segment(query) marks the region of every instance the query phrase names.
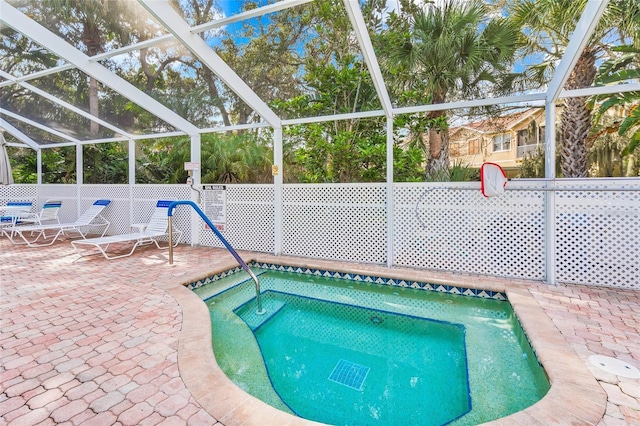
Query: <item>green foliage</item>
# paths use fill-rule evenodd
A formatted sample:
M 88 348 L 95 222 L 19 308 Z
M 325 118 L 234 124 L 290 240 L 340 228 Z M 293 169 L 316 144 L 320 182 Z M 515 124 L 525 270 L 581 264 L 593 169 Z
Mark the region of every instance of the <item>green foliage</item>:
M 128 183 L 128 152 L 126 143 L 102 143 L 102 144 L 83 145 L 83 182 L 90 184 L 124 184 Z
M 545 178 L 545 156 L 544 149 L 538 148 L 533 152 L 528 152 L 523 156 L 518 177 L 521 178 Z
M 455 163 L 447 169 L 441 169 L 430 175 L 428 180 L 431 182 L 460 182 L 479 181 L 479 169 L 463 163 L 460 161 Z
M 42 179 L 43 183 L 60 183 L 67 184 L 76 183 L 76 156 L 75 147 L 61 147 L 57 148 L 47 149 L 42 151 Z
M 248 133 L 236 134 L 215 133 L 202 135 L 201 140 L 201 183 L 261 183 L 269 181 L 271 173 L 272 150 L 253 134 Z M 190 158 L 190 138 L 183 137 L 157 139 L 154 143 L 146 144 L 139 144 L 141 152 L 137 159 L 137 170 L 136 177 L 137 183 L 159 183 L 170 184 L 185 183 L 188 175 L 183 166 Z
M 37 162 L 36 152 L 30 149 L 7 146 L 7 151 L 9 155 L 9 158 L 15 183 L 28 184 L 32 184 L 37 183 Z
M 381 106 L 371 77 L 359 51 L 351 41 L 350 23 L 340 2 L 313 2 L 310 20 L 325 24 L 312 26 L 318 37 L 309 37 L 305 45 L 305 73 L 300 77 L 306 89 L 304 94 L 288 98 L 280 97 L 270 104 L 280 115 L 293 118 L 340 114 L 374 110 L 379 110 Z M 286 127 L 284 133 L 285 182 L 367 182 L 384 181 L 386 177 L 386 128 L 384 118 L 368 118 L 315 123 Z M 417 150 L 403 150 L 396 146 L 396 177 L 405 180 L 418 180 L 423 173 L 420 169 L 421 155 Z M 379 15 L 384 2 L 371 2 L 365 9 L 365 19 L 375 26 Z M 328 21 L 334 25 L 325 25 Z
M 510 70 L 517 47 L 517 27 L 510 21 L 501 17 L 490 4 L 477 0 L 446 0 L 418 6 L 408 1 L 402 1 L 401 13 L 391 12 L 388 19 L 389 30 L 376 39 L 382 53 L 381 58 L 385 71 L 385 78 L 394 83 L 390 85 L 390 94 L 401 103 L 418 104 L 436 104 L 463 98 L 472 98 L 488 92 L 500 93 L 510 78 Z M 426 169 L 430 180 L 445 180 L 449 177 L 448 126 L 447 112 L 433 111 L 425 114 L 417 114 L 407 120 L 410 140 L 425 151 L 427 162 Z
M 202 183 L 262 183 L 271 181 L 271 166 L 273 154 L 271 149 L 260 141 L 255 135 L 247 133 L 241 134 L 208 134 L 202 136 Z
M 627 115 L 620 121 L 615 124 L 618 136 L 626 136 L 630 139 L 622 152 L 623 157 L 633 153 L 640 144 L 640 91 L 633 91 L 629 92 L 620 92 L 608 95 L 592 96 L 588 102 L 592 106 L 599 104 L 594 119 L 595 125 L 591 132 L 597 133 L 602 131 L 602 123 L 606 113 L 615 108 L 620 108 L 627 111 Z M 596 79 L 596 84 L 616 84 L 635 79 L 640 79 L 640 48 L 632 45 L 614 47 L 613 52 L 622 52 L 621 56 L 606 61 L 599 67 Z
M 366 126 L 367 119 L 357 125 L 363 136 L 358 136 L 354 131 L 342 130 L 329 136 L 324 133 L 324 127 L 317 123 L 304 126 L 296 126 L 286 131 L 290 148 L 296 139 L 305 141 L 305 143 L 293 149 L 293 155 L 289 156 L 285 169 L 288 173 L 286 180 L 292 182 L 319 183 L 344 182 L 382 182 L 386 180 L 386 136 L 383 131 L 373 128 L 366 132 L 362 131 Z M 394 181 L 424 181 L 424 171 L 421 164 L 423 156 L 421 150 L 416 148 L 403 149 L 394 143 Z
M 449 180 L 453 182 L 458 182 L 479 181 L 479 169 L 472 167 L 468 164 L 464 164 L 460 161 L 461 162 L 456 162 L 451 166 Z

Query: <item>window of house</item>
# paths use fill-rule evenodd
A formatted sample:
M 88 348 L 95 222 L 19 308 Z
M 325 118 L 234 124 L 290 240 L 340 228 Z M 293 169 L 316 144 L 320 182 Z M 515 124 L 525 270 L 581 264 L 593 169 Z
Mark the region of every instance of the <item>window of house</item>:
M 473 139 L 468 141 L 468 154 L 470 155 L 479 154 L 480 152 L 480 143 L 479 139 Z
M 459 144 L 456 142 L 450 144 L 450 157 L 456 157 L 460 156 Z
M 510 133 L 503 134 L 497 135 L 493 137 L 493 152 L 502 151 L 506 151 L 510 150 L 511 146 L 511 137 Z
M 528 129 L 524 129 L 517 132 L 517 146 L 524 146 L 534 144 L 536 143 L 534 138 L 530 137 L 530 133 Z

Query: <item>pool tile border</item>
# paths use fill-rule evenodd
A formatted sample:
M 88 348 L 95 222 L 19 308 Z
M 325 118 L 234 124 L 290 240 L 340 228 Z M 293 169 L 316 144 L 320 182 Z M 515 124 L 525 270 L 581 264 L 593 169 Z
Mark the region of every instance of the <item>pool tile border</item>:
M 430 291 L 488 299 L 506 301 L 507 297 L 506 293 L 500 291 L 496 291 L 452 285 L 404 279 L 398 279 L 359 273 L 353 273 L 279 264 L 265 262 L 251 261 L 248 266 L 264 269 L 283 272 L 297 273 L 314 276 L 341 279 L 392 286 L 396 287 L 411 288 Z M 229 276 L 242 271 L 242 268 L 237 267 L 228 271 L 220 272 L 187 284 L 188 289 L 194 289 Z

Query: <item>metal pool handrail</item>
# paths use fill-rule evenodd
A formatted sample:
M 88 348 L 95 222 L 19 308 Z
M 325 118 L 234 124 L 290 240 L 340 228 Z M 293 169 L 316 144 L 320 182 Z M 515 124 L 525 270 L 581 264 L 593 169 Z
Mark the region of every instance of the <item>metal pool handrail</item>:
M 260 287 L 259 280 L 243 259 L 238 254 L 236 251 L 228 242 L 204 213 L 193 201 L 185 200 L 171 202 L 168 207 L 168 213 L 169 264 L 173 264 L 173 249 L 172 222 L 173 210 L 179 205 L 190 205 L 200 216 L 215 234 L 240 265 L 251 277 L 255 283 L 257 308 L 256 314 L 261 315 L 265 313 L 265 309 L 262 309 L 261 300 Z

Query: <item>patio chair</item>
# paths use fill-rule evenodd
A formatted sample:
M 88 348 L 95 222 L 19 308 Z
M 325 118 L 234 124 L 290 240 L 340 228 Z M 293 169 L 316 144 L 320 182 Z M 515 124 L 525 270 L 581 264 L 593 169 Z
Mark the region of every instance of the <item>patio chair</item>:
M 131 256 L 138 246 L 154 243 L 158 249 L 165 249 L 170 246 L 160 246 L 159 240 L 168 237 L 168 208 L 172 201 L 160 200 L 156 203 L 156 208 L 147 225 L 142 229 L 137 232 L 72 241 L 72 244 L 77 253 L 81 256 L 91 255 L 101 253 L 106 259 L 110 260 Z M 108 250 L 111 245 L 115 245 L 120 247 L 124 244 L 132 244 L 130 251 L 115 255 L 109 253 Z M 179 229 L 173 228 L 173 234 L 177 236 L 173 239 L 175 247 L 180 241 L 182 233 Z M 98 249 L 98 252 L 93 251 L 89 252 L 80 250 L 80 246 L 93 246 Z
M 19 219 L 19 224 L 27 224 L 27 223 L 40 225 L 53 223 L 58 224 L 60 223 L 58 213 L 61 207 L 62 202 L 55 200 L 48 200 L 44 203 L 40 212 Z
M 23 219 L 35 214 L 31 213 L 32 203 L 30 202 L 16 202 L 10 201 L 4 206 L 0 207 L 0 228 L 0 235 L 3 235 L 2 229 L 6 227 L 11 227 L 16 225 Z
M 6 205 L 0 207 L 0 212 L 3 213 L 0 217 L 0 226 L 13 226 L 21 219 L 31 215 L 32 202 L 10 202 L 12 201 L 6 203 Z
M 47 246 L 53 244 L 61 235 L 71 233 L 77 233 L 80 237 L 85 238 L 88 233 L 95 229 L 99 230 L 102 229 L 101 236 L 103 236 L 110 224 L 101 214 L 104 209 L 111 203 L 111 200 L 102 199 L 94 202 L 75 222 L 46 224 L 22 225 L 7 227 L 2 229 L 3 233 L 8 236 L 12 243 L 17 244 L 26 244 L 30 247 L 34 247 Z M 36 243 L 42 237 L 43 240 L 51 239 L 46 243 Z M 24 234 L 28 233 L 32 239 L 34 233 L 38 234 L 35 238 L 31 240 Z M 55 231 L 54 235 L 47 235 L 46 231 Z M 22 240 L 17 239 L 18 235 Z

